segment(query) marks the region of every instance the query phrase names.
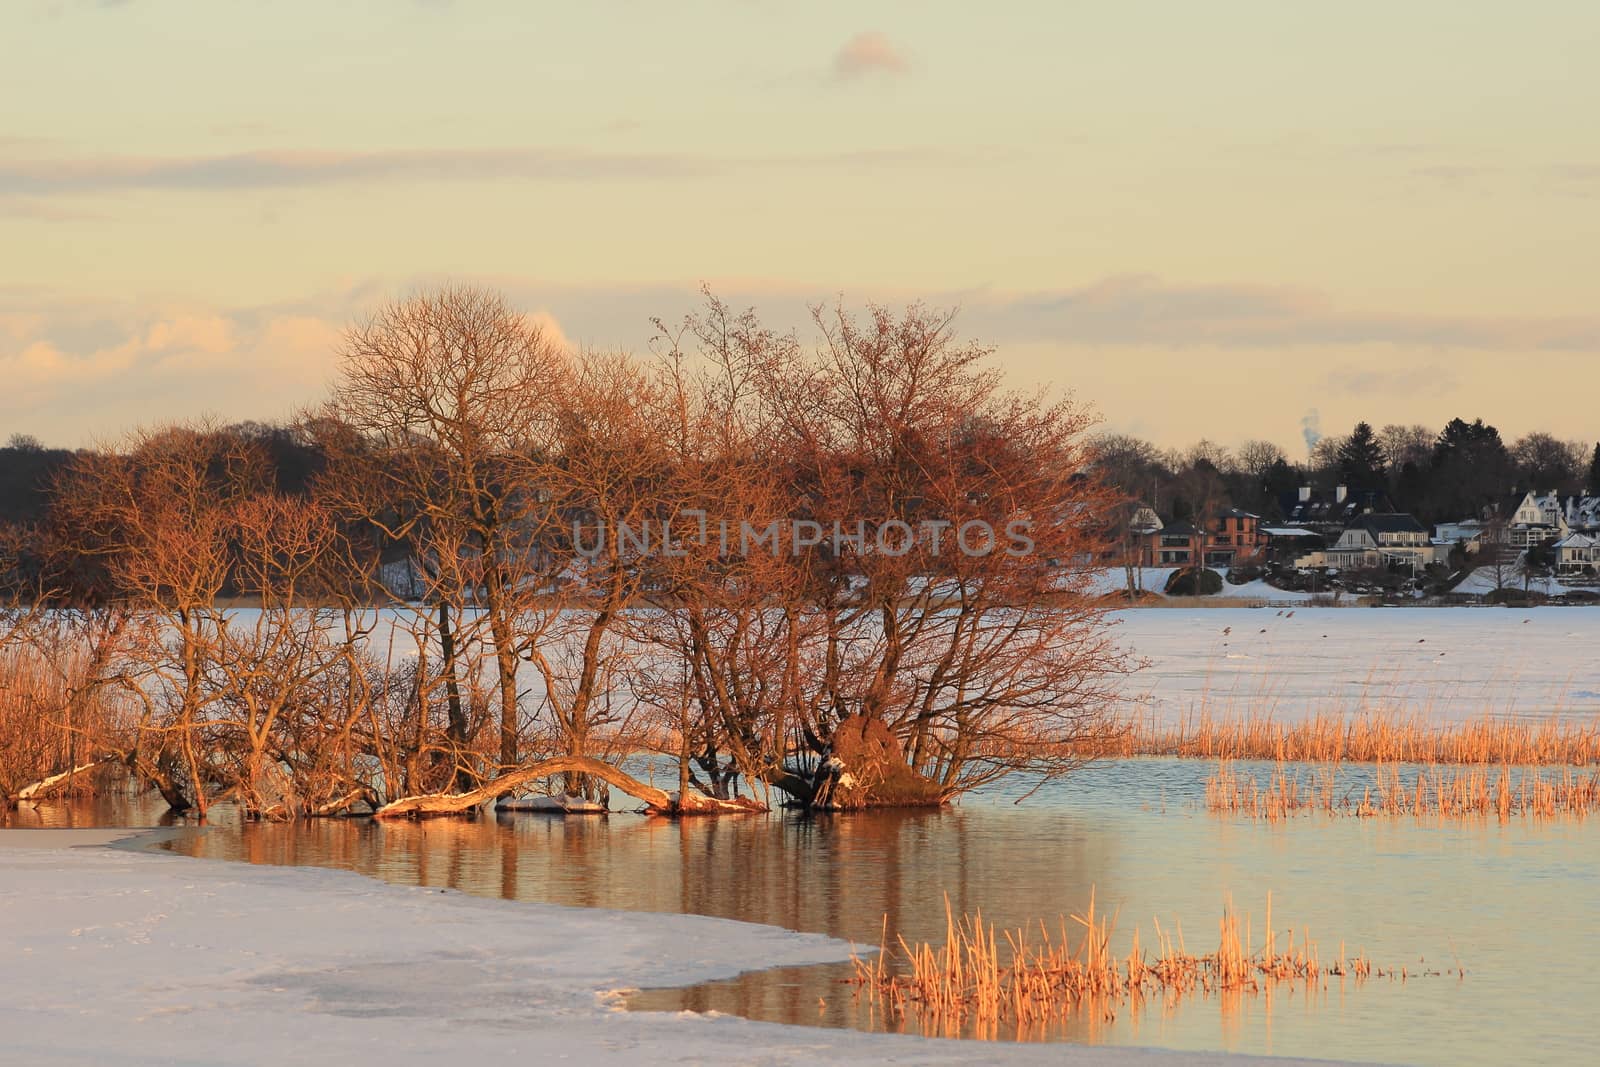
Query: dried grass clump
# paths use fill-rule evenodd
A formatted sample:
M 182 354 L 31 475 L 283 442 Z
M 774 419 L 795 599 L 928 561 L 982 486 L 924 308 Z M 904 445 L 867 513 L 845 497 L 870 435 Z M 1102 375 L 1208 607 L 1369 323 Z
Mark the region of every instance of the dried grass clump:
M 1329 978 L 1405 977 L 1405 973 L 1377 968 L 1362 953 L 1347 959 L 1342 943 L 1335 963 L 1323 965 L 1316 945 L 1303 930 L 1297 942 L 1292 929 L 1282 946 L 1273 928 L 1269 893 L 1265 943 L 1258 949 L 1252 945 L 1248 915 L 1242 923 L 1229 900 L 1221 914 L 1217 950 L 1196 956 L 1185 947 L 1181 924 L 1170 934 L 1156 921 L 1157 953 L 1148 957 L 1135 928 L 1127 957 L 1115 958 L 1110 945 L 1116 917 L 1097 914 L 1093 892 L 1086 910 L 1070 917 L 1079 934 L 1075 948 L 1065 919 L 1054 934 L 1044 923 L 998 932 L 978 914 L 956 918 L 946 898 L 946 931 L 943 944 L 909 944 L 900 936 L 889 946 L 886 916 L 883 942 L 876 957 L 853 957 L 857 995 L 868 997 L 872 1008 L 897 1023 L 917 1022 L 926 1034 L 996 1038 L 1001 1023 L 1016 1027 L 1019 1037 L 1078 1011 L 1109 1022 L 1123 1005 L 1138 1005 L 1146 995 L 1160 993 L 1171 999 L 1187 995 L 1253 994 L 1283 982 L 1315 988 Z
M 1146 723 L 1136 725 L 1118 751 L 1122 755 L 1159 755 L 1214 759 L 1253 759 L 1312 762 L 1492 764 L 1585 766 L 1600 764 L 1600 722 L 1574 720 L 1553 715 L 1537 723 L 1487 715 L 1473 721 L 1441 724 L 1422 711 L 1408 714 L 1369 710 L 1350 715 L 1323 710 L 1295 723 L 1278 722 L 1270 713 L 1250 712 L 1238 717 L 1220 718 L 1205 713 L 1172 729 Z
M 1339 792 L 1337 764 L 1314 769 L 1315 783 L 1309 787 L 1281 761 L 1264 787 L 1251 774 L 1239 771 L 1225 758 L 1206 782 L 1207 810 L 1276 821 L 1308 812 L 1355 816 L 1484 817 L 1584 818 L 1600 807 L 1600 772 L 1580 773 L 1569 767 L 1556 772 L 1536 767 L 1422 765 L 1406 773 L 1392 763 L 1379 766 L 1371 783 L 1362 785 L 1359 797 L 1350 789 Z

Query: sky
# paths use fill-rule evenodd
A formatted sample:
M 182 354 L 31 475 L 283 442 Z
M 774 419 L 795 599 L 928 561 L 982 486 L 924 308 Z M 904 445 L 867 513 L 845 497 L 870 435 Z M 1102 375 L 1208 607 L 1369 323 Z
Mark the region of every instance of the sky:
M 135 424 L 188 417 L 282 419 L 327 392 L 342 331 L 387 301 L 441 281 L 495 285 L 578 346 L 645 351 L 655 316 L 674 321 L 695 308 L 700 285 L 804 335 L 811 303 L 921 302 L 960 309 L 959 332 L 990 344 L 1015 385 L 1066 390 L 1101 413 L 1104 429 L 1143 435 L 1165 446 L 1266 437 L 1303 457 L 1307 432 L 1343 433 L 1357 420 L 1441 425 L 1455 415 L 1487 418 L 1510 438 L 1537 429 L 1591 442 L 1600 436 L 1600 62 L 1600 6 L 1584 0 L 1284 3 L 1279 0 L 1188 2 L 730 2 L 531 4 L 507 0 L 5 0 L 0 22 L 0 439 L 23 432 L 66 447 L 113 439 Z

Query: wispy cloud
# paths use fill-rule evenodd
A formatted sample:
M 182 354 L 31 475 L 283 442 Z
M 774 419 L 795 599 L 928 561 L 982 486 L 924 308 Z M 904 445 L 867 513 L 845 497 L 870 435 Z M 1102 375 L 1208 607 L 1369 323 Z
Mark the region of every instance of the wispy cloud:
M 1459 374 L 1450 366 L 1437 362 L 1425 362 L 1395 367 L 1338 367 L 1329 371 L 1324 378 L 1323 387 L 1331 392 L 1357 397 L 1384 395 L 1400 395 L 1412 397 L 1443 397 L 1455 393 L 1461 386 Z
M 893 44 L 885 34 L 875 31 L 866 31 L 857 34 L 844 44 L 834 56 L 832 70 L 834 77 L 843 81 L 854 80 L 869 76 L 892 76 L 907 73 L 911 65 L 902 51 Z
M 1416 176 L 1448 187 L 1461 187 L 1469 183 L 1501 173 L 1498 168 L 1493 167 L 1458 164 L 1439 164 L 1416 168 L 1412 173 Z
M 979 322 L 1002 334 L 1058 339 L 1068 343 L 1202 345 L 1248 347 L 1375 344 L 1508 351 L 1600 351 L 1600 316 L 1523 317 L 1479 315 L 1436 315 L 1341 308 L 1321 294 L 1281 287 L 1243 284 L 1181 285 L 1146 276 L 1112 278 L 1074 289 L 1009 296 L 977 292 L 964 302 Z
M 510 180 L 563 182 L 569 181 L 689 179 L 756 169 L 938 163 L 955 166 L 972 160 L 949 149 L 910 146 L 778 156 L 698 156 L 664 153 L 610 153 L 555 149 L 432 149 L 347 152 L 316 150 L 276 150 L 182 157 L 109 156 L 0 159 L 0 197 L 43 197 L 90 193 L 147 190 L 182 191 L 237 191 L 358 183 L 434 181 L 443 182 Z
M 537 149 L 487 149 L 483 150 L 399 150 L 356 153 L 312 150 L 260 151 L 231 154 L 172 158 L 117 156 L 0 161 L 0 193 L 31 195 L 142 189 L 191 190 L 234 190 L 318 185 L 367 180 L 467 180 L 504 179 L 587 180 L 613 178 L 663 178 L 705 173 L 709 164 L 688 157 L 662 154 L 606 154 Z
M 60 205 L 56 202 L 29 197 L 13 196 L 0 194 L 0 217 L 5 217 L 52 222 L 100 221 L 104 219 L 103 214 Z
M 672 321 L 701 304 L 696 281 L 582 285 L 517 277 L 419 278 L 368 278 L 281 304 L 229 308 L 177 299 L 109 300 L 67 296 L 34 289 L 0 289 L 0 424 L 65 444 L 121 429 L 132 419 L 178 418 L 208 411 L 226 418 L 277 417 L 320 398 L 328 385 L 340 332 L 387 300 L 444 280 L 493 285 L 571 345 L 644 351 L 653 334 L 652 317 Z M 1124 346 L 1168 352 L 1135 360 L 1095 359 L 1098 399 L 1137 411 L 1127 397 L 1180 396 L 1199 386 L 1188 373 L 1191 347 L 1231 355 L 1259 367 L 1282 366 L 1282 378 L 1332 406 L 1324 416 L 1379 397 L 1443 400 L 1491 382 L 1506 353 L 1538 353 L 1586 369 L 1600 353 L 1600 318 L 1449 316 L 1343 310 L 1318 294 L 1269 286 L 1184 285 L 1138 276 L 1048 292 L 857 290 L 842 294 L 847 308 L 871 300 L 894 306 L 919 298 L 931 306 L 961 308 L 957 331 L 999 345 L 1003 354 L 1018 345 L 1035 354 L 1034 380 L 1058 378 L 1061 360 Z M 752 305 L 773 326 L 805 328 L 809 307 L 841 299 L 835 288 L 784 281 L 713 279 L 711 289 L 736 309 Z M 1586 408 L 1581 390 L 1560 398 L 1576 420 Z M 1311 441 L 1321 431 L 1314 412 L 1299 430 Z M 1172 398 L 1168 415 L 1190 405 Z

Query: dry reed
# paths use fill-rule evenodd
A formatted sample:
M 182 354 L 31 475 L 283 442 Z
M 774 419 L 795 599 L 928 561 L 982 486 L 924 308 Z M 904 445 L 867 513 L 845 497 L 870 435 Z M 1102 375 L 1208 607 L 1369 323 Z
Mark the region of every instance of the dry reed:
M 1097 913 L 1092 891 L 1087 909 L 1070 920 L 1080 934 L 1074 948 L 1065 919 L 1054 933 L 1044 923 L 998 932 L 978 914 L 956 918 L 947 899 L 944 943 L 908 943 L 900 936 L 890 946 L 886 916 L 881 950 L 872 958 L 853 957 L 855 973 L 851 981 L 875 1011 L 901 1025 L 914 1019 L 928 1035 L 996 1037 L 1001 1023 L 1016 1027 L 1020 1038 L 1076 1011 L 1109 1022 L 1123 1005 L 1137 1006 L 1149 994 L 1162 993 L 1170 1000 L 1184 995 L 1255 994 L 1279 983 L 1324 987 L 1328 978 L 1401 977 L 1401 972 L 1377 968 L 1362 953 L 1348 958 L 1341 943 L 1338 959 L 1326 965 L 1305 930 L 1281 944 L 1273 926 L 1269 893 L 1265 942 L 1259 949 L 1252 945 L 1248 915 L 1242 923 L 1229 900 L 1219 920 L 1218 949 L 1202 956 L 1188 953 L 1180 924 L 1171 933 L 1156 921 L 1157 954 L 1147 956 L 1136 928 L 1126 957 L 1118 959 L 1110 948 L 1116 917 Z
M 91 792 L 102 778 L 97 765 L 101 742 L 125 729 L 129 710 L 110 694 L 92 689 L 87 680 L 90 656 L 83 649 L 71 648 L 48 661 L 42 652 L 27 646 L 14 646 L 0 650 L 0 808 L 12 803 L 33 784 L 37 797 L 46 793 L 37 786 L 48 781 L 48 792 L 54 795 Z
M 1467 722 L 1439 723 L 1426 714 L 1369 710 L 1350 715 L 1321 710 L 1293 724 L 1279 721 L 1269 714 L 1252 713 L 1224 719 L 1205 713 L 1170 729 L 1147 723 L 1136 724 L 1110 755 L 1155 755 L 1215 759 L 1254 759 L 1314 762 L 1493 764 L 1582 766 L 1600 764 L 1600 721 L 1579 721 L 1554 715 L 1535 722 L 1486 715 Z
M 1339 790 L 1337 765 L 1312 768 L 1313 781 L 1302 781 L 1299 771 L 1279 762 L 1265 786 L 1224 759 L 1206 782 L 1206 807 L 1212 811 L 1277 821 L 1296 814 L 1312 812 L 1360 816 L 1467 817 L 1493 816 L 1505 821 L 1513 816 L 1583 818 L 1600 807 L 1600 772 L 1576 773 L 1569 766 L 1558 773 L 1528 768 L 1426 764 L 1404 772 L 1392 763 L 1378 766 L 1368 781 Z

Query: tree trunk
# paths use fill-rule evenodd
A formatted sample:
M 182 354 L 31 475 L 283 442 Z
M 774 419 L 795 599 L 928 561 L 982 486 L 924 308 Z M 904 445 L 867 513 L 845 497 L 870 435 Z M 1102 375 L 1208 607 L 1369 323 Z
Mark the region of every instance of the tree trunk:
M 763 806 L 751 801 L 733 802 L 686 794 L 677 797 L 640 781 L 602 761 L 586 757 L 562 756 L 538 762 L 499 776 L 474 789 L 459 793 L 399 798 L 374 812 L 377 818 L 462 813 L 503 795 L 531 781 L 572 773 L 580 773 L 598 778 L 642 801 L 654 813 L 678 815 L 767 810 Z
M 465 767 L 461 765 L 460 754 L 466 747 L 468 726 L 463 708 L 457 672 L 457 652 L 448 601 L 441 600 L 438 606 L 442 667 L 447 697 L 447 736 L 454 750 L 453 756 L 457 764 L 455 787 L 462 790 L 470 785 L 471 778 Z

